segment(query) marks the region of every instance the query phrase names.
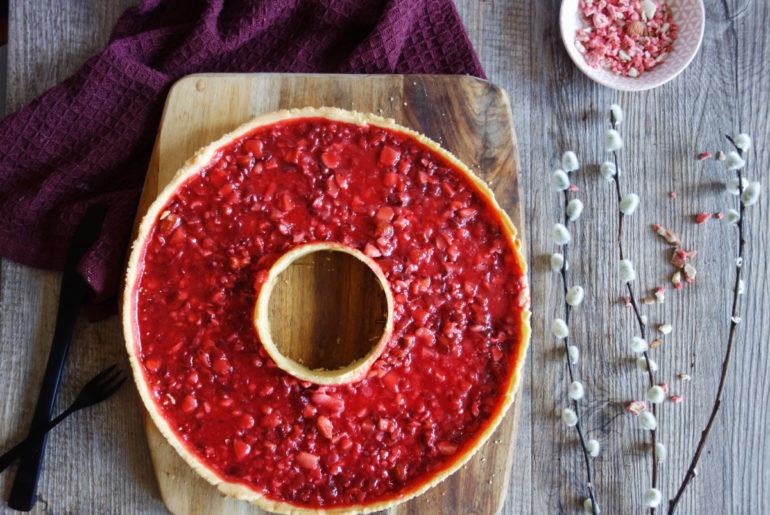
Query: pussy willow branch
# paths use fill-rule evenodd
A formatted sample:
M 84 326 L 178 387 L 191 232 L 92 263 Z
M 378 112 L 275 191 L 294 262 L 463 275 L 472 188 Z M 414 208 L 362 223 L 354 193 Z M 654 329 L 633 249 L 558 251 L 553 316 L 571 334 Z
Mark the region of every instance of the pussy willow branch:
M 673 514 L 684 491 L 695 475 L 696 467 L 720 407 L 732 350 L 734 343 L 737 325 L 739 286 L 741 280 L 744 245 L 744 206 L 741 199 L 743 195 L 742 168 L 736 171 L 739 187 L 739 214 L 740 218 L 737 225 L 738 233 L 738 254 L 735 266 L 735 275 L 729 333 L 727 345 L 722 365 L 720 379 L 712 410 L 705 428 L 701 434 L 696 450 L 682 482 L 675 496 L 669 501 L 668 510 L 669 514 Z M 743 156 L 742 150 L 736 146 L 731 136 L 726 136 L 739 154 Z
M 580 411 L 579 401 L 573 399 L 574 410 L 577 416 L 577 422 L 575 426 L 578 434 L 585 462 L 587 477 L 587 486 L 589 497 L 591 501 L 593 509 L 593 513 L 599 515 L 600 509 L 596 499 L 593 481 L 593 473 L 592 464 L 590 456 L 582 427 L 582 419 Z M 568 261 L 567 257 L 568 243 L 562 246 L 562 253 L 564 257 L 562 267 L 560 273 L 562 279 L 563 291 L 565 299 L 565 323 L 569 326 L 571 307 L 566 301 L 566 297 L 568 290 L 567 269 Z M 569 334 L 564 339 L 565 352 L 567 357 L 567 363 L 570 383 L 575 382 L 575 375 L 569 353 Z M 568 191 L 564 190 L 564 203 L 565 207 L 564 224 L 567 228 L 570 220 L 566 212 L 569 199 Z
M 620 173 L 620 168 L 618 164 L 618 153 L 616 150 L 612 152 L 615 168 L 614 182 L 615 182 L 617 196 L 619 220 L 618 225 L 618 247 L 620 260 L 624 259 L 623 238 L 623 230 L 624 214 L 620 209 L 620 205 L 622 198 L 619 181 Z M 626 284 L 632 308 L 636 318 L 642 338 L 646 340 L 646 327 L 641 316 L 631 282 L 626 283 Z M 656 429 L 650 430 L 652 453 L 652 469 L 651 480 L 652 488 L 656 488 L 657 484 L 657 448 Z M 654 373 L 650 365 L 650 360 L 648 351 L 644 351 L 643 356 L 647 365 L 647 371 L 650 387 L 655 385 Z M 657 418 L 657 409 L 656 404 L 650 403 L 650 408 L 653 415 Z M 617 123 L 611 113 L 610 118 L 610 122 L 613 129 L 617 129 Z M 651 515 L 655 515 L 655 508 L 651 506 L 650 511 Z

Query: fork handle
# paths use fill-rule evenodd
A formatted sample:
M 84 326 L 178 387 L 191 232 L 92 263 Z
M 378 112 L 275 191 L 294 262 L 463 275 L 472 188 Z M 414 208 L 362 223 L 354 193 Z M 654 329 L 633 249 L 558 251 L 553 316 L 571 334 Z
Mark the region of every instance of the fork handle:
M 72 338 L 76 321 L 82 305 L 86 298 L 89 287 L 77 271 L 77 264 L 97 239 L 100 233 L 107 210 L 106 204 L 98 203 L 89 207 L 75 230 L 65 260 L 54 333 L 43 379 L 32 420 L 30 434 L 34 434 L 37 427 L 45 427 L 51 418 L 65 360 Z M 47 439 L 44 434 L 34 440 L 35 444 L 26 448 L 15 478 L 7 503 L 10 508 L 21 511 L 30 511 L 34 504 L 36 489 Z
M 29 437 L 15 446 L 0 457 L 0 474 L 13 463 L 22 453 L 27 446 L 30 439 Z
M 49 422 L 45 426 L 31 434 L 21 442 L 0 456 L 0 473 L 10 466 L 24 451 L 29 445 L 51 430 L 76 410 L 71 407 Z

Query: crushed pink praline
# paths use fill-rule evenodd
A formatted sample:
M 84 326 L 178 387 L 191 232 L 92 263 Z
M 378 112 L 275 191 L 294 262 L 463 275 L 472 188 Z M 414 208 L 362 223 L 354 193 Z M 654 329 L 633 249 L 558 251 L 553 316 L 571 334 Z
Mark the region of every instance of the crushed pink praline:
M 663 62 L 672 50 L 678 33 L 678 27 L 674 22 L 671 8 L 667 2 L 653 2 L 656 7 L 655 13 L 649 20 L 643 15 L 642 2 L 638 0 L 579 0 L 579 8 L 588 27 L 577 29 L 575 47 L 583 54 L 587 64 L 594 68 L 601 67 L 622 77 L 636 77 Z M 644 30 L 637 34 L 640 27 Z

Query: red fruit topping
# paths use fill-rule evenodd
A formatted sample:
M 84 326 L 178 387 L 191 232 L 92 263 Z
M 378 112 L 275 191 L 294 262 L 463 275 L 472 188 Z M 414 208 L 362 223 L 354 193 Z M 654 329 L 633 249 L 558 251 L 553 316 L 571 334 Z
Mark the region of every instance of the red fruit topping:
M 334 413 L 340 413 L 344 408 L 344 402 L 338 397 L 331 396 L 327 394 L 319 392 L 314 393 L 310 399 L 319 407 L 325 408 L 329 410 Z
M 366 243 L 364 250 L 364 254 L 368 256 L 368 257 L 375 258 L 381 257 L 382 255 L 381 251 L 374 245 L 370 243 Z
M 149 371 L 156 372 L 160 369 L 162 363 L 160 359 L 156 357 L 150 357 L 152 358 L 148 358 L 145 362 L 145 366 Z
M 384 175 L 383 182 L 384 185 L 391 188 L 395 186 L 399 183 L 399 175 L 395 173 L 389 172 Z
M 378 222 L 390 222 L 393 218 L 395 214 L 394 210 L 390 206 L 385 206 L 380 208 L 375 215 L 375 220 Z
M 415 331 L 415 335 L 418 341 L 428 346 L 432 346 L 435 342 L 435 334 L 426 328 L 419 328 Z
M 239 439 L 233 439 L 233 451 L 235 455 L 236 459 L 240 460 L 244 458 L 249 454 L 251 450 L 251 446 Z
M 329 418 L 325 416 L 319 416 L 317 419 L 317 426 L 320 433 L 327 438 L 331 440 L 333 437 L 333 427 L 331 422 Z
M 295 204 L 293 200 L 289 194 L 285 194 L 281 196 L 281 207 L 283 211 L 289 211 L 294 208 Z
M 277 413 L 273 412 L 264 417 L 262 421 L 262 426 L 268 428 L 275 428 L 282 424 L 281 417 Z
M 305 452 L 299 452 L 296 457 L 296 460 L 299 465 L 305 468 L 311 470 L 316 470 L 319 466 L 319 457 L 315 455 Z
M 197 400 L 190 395 L 188 395 L 183 398 L 180 408 L 181 407 L 182 411 L 186 413 L 190 413 L 196 409 L 197 405 Z
M 212 367 L 216 373 L 222 375 L 231 373 L 231 368 L 227 360 L 223 359 L 217 359 L 212 363 Z
M 255 140 L 251 139 L 245 141 L 243 145 L 244 150 L 252 154 L 255 158 L 259 159 L 264 157 L 263 150 L 263 142 L 260 140 Z
M 445 455 L 452 455 L 456 453 L 459 447 L 455 444 L 443 441 L 437 444 L 437 447 L 440 452 Z
M 255 426 L 255 420 L 253 416 L 249 414 L 243 414 L 240 418 L 238 424 L 239 427 L 244 430 L 249 429 Z
M 148 235 L 136 295 L 137 349 L 158 410 L 193 455 L 224 478 L 258 491 L 268 499 L 310 509 L 330 509 L 395 498 L 453 464 L 460 450 L 472 445 L 504 402 L 522 331 L 520 316 L 527 290 L 519 262 L 495 207 L 452 162 L 401 132 L 316 119 L 302 119 L 257 129 L 239 141 L 220 149 L 213 163 L 184 183 L 162 209 L 154 232 Z M 268 358 L 253 328 L 254 303 L 275 260 L 289 249 L 313 241 L 339 242 L 375 258 L 391 287 L 394 302 L 393 331 L 382 355 L 365 379 L 342 386 L 320 386 L 295 380 Z
M 321 155 L 321 159 L 324 165 L 328 168 L 332 169 L 336 169 L 341 163 L 341 159 L 339 154 L 335 152 L 330 151 L 326 151 Z
M 400 151 L 390 146 L 387 145 L 382 148 L 379 158 L 379 163 L 386 166 L 393 166 L 399 159 L 401 155 Z
M 458 214 L 463 218 L 469 218 L 475 215 L 476 214 L 476 210 L 472 208 L 466 208 L 458 210 Z
M 383 384 L 385 385 L 387 389 L 394 393 L 399 393 L 399 386 L 398 386 L 400 378 L 398 374 L 393 371 L 389 371 L 386 375 L 382 377 Z
M 430 316 L 430 312 L 426 310 L 421 308 L 416 308 L 412 313 L 413 318 L 416 324 L 421 327 L 425 326 L 428 321 Z

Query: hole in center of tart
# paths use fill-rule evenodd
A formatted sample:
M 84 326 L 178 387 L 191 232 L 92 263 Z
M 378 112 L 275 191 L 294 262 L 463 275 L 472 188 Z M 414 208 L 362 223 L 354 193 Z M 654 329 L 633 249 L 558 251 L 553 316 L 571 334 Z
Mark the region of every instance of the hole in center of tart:
M 312 371 L 339 371 L 348 375 L 342 382 L 360 378 L 367 370 L 350 377 L 351 369 L 363 365 L 367 368 L 383 345 L 389 326 L 390 313 L 386 282 L 376 264 L 355 249 L 323 244 L 306 245 L 281 257 L 274 266 L 260 296 L 267 295 L 267 299 L 259 299 L 257 313 L 257 325 L 263 344 L 280 367 L 286 369 L 280 357 L 287 358 L 301 369 Z M 286 370 L 302 379 L 320 382 L 339 382 L 334 380 L 318 381 L 312 377 L 304 377 L 299 369 Z M 267 324 L 264 323 L 266 305 Z M 281 357 L 273 355 L 277 351 Z

